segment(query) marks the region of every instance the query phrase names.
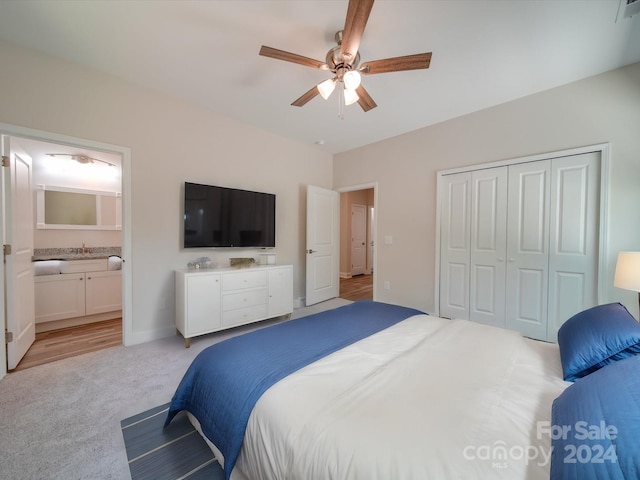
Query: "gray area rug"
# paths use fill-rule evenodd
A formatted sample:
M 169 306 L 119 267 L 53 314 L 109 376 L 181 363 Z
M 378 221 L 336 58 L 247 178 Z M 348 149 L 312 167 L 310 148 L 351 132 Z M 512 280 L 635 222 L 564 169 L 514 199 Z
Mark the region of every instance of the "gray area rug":
M 189 421 L 185 412 L 179 412 L 165 430 L 163 425 L 167 415 L 169 404 L 167 403 L 121 421 L 122 433 L 132 480 L 196 480 L 201 479 L 224 480 L 224 472 L 206 443 Z

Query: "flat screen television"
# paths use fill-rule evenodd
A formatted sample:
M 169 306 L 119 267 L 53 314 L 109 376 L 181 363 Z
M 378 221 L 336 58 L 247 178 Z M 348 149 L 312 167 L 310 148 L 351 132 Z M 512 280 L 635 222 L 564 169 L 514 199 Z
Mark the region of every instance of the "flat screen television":
M 213 247 L 245 247 L 262 248 L 275 247 L 275 194 L 265 193 L 224 187 L 185 182 L 184 189 L 184 248 Z

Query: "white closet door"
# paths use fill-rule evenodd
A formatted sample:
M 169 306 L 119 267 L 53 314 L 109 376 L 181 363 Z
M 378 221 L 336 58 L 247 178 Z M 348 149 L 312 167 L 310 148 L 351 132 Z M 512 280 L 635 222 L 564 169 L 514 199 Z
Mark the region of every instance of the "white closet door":
M 441 186 L 441 214 L 440 309 L 440 315 L 444 317 L 469 319 L 469 276 L 470 254 L 470 230 L 471 180 L 471 172 L 443 176 Z
M 599 206 L 600 152 L 590 153 L 553 159 L 551 166 L 551 191 L 549 284 L 548 330 L 547 337 L 549 341 L 557 341 L 557 332 L 562 323 L 576 313 L 597 303 L 598 240 L 599 236 L 598 214 Z
M 508 212 L 506 294 L 508 300 L 506 308 L 506 327 L 520 332 L 524 335 L 532 338 L 547 340 L 547 301 L 549 258 L 549 209 L 550 187 L 550 159 L 509 166 L 508 185 Z
M 505 328 L 505 271 L 507 203 L 507 166 L 488 169 L 475 171 L 472 175 L 472 199 L 470 281 L 470 320 Z

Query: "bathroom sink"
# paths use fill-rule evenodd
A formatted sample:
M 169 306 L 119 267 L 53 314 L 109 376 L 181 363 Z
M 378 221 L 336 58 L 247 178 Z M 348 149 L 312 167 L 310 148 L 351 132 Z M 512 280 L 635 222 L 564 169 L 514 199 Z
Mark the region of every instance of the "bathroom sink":
M 61 262 L 61 273 L 78 273 L 96 271 L 106 271 L 108 268 L 108 258 L 101 258 L 99 259 L 66 260 Z

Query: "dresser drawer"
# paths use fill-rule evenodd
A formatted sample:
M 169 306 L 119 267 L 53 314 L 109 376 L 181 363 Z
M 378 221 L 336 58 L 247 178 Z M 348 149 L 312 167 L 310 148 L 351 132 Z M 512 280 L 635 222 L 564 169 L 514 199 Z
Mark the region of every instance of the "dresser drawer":
M 268 292 L 266 288 L 242 291 L 236 293 L 226 294 L 222 295 L 222 301 L 223 311 L 228 311 L 241 308 L 250 307 L 258 305 L 266 305 L 268 300 Z
M 263 271 L 240 272 L 236 273 L 229 273 L 224 275 L 222 284 L 223 288 L 223 291 L 228 291 L 249 288 L 266 287 L 267 283 L 267 271 L 261 270 Z
M 222 327 L 229 327 L 243 324 L 263 319 L 267 317 L 268 307 L 266 303 L 265 304 L 244 308 L 237 309 L 223 312 L 222 317 Z

